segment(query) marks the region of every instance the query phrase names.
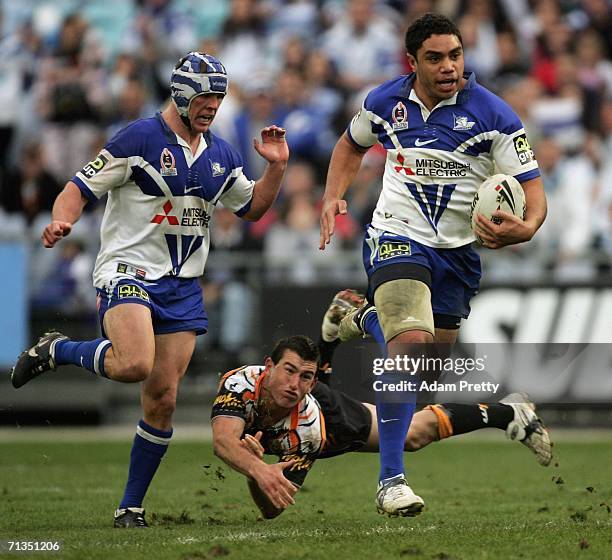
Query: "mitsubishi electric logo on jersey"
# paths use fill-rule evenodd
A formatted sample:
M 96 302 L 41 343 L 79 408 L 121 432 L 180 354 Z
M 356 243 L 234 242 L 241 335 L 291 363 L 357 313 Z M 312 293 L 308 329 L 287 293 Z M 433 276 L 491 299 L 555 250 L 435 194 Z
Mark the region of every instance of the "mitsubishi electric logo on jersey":
M 183 211 L 183 215 L 181 219 L 181 226 L 195 227 L 208 227 L 211 217 L 204 209 L 197 207 L 192 207 L 190 208 L 185 208 Z
M 395 171 L 399 173 L 403 173 L 408 176 L 432 177 L 441 178 L 449 178 L 466 177 L 472 166 L 468 163 L 463 163 L 452 161 L 445 161 L 437 159 L 421 158 L 416 159 L 414 167 L 408 166 L 404 157 L 398 153 L 397 160 L 400 165 L 394 167 Z
M 397 160 L 400 165 L 394 167 L 395 171 L 399 173 L 403 172 L 407 175 L 413 175 L 415 174 L 413 170 L 411 168 L 404 165 L 405 161 L 405 158 L 400 154 L 397 155 Z
M 468 163 L 463 163 L 452 161 L 446 161 L 435 159 L 422 158 L 424 159 L 416 159 L 415 164 L 416 175 L 419 176 L 446 177 L 452 178 L 459 177 L 466 177 L 467 173 L 471 170 L 471 165 Z
M 402 102 L 398 102 L 392 110 L 392 121 L 393 119 L 392 129 L 395 131 L 400 130 L 404 130 L 408 128 L 408 121 L 407 110 L 405 106 Z
M 453 131 L 468 131 L 472 129 L 475 124 L 475 121 L 469 121 L 467 116 L 457 115 L 453 114 L 454 118 L 454 124 Z
M 173 209 L 171 201 L 167 201 L 163 207 L 163 214 L 156 214 L 151 221 L 151 223 L 160 224 L 167 220 L 169 225 L 176 226 L 180 225 L 184 227 L 204 227 L 208 228 L 211 217 L 203 208 L 195 207 L 184 208 L 182 212 L 182 216 L 179 223 L 178 217 L 170 213 Z
M 179 225 L 179 221 L 177 217 L 170 214 L 173 208 L 172 204 L 169 200 L 162 206 L 163 214 L 156 214 L 153 218 L 150 223 L 162 224 L 164 220 L 167 220 L 169 225 Z

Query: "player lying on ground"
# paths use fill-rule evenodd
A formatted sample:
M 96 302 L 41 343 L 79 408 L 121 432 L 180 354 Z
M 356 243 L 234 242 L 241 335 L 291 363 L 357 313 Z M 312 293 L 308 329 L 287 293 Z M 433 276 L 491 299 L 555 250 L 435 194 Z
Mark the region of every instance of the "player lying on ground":
M 223 375 L 212 411 L 213 442 L 215 454 L 236 470 L 246 476 L 251 495 L 265 518 L 274 518 L 295 501 L 294 497 L 315 461 L 353 451 L 378 452 L 379 448 L 376 407 L 356 400 L 322 382 L 317 382 L 320 349 L 330 363 L 341 325 L 346 333 L 346 323 L 353 320 L 356 314 L 354 296 L 346 291 L 337 294 L 325 315 L 323 325 L 323 337 L 318 346 L 306 336 L 292 336 L 279 341 L 263 366 L 245 366 Z M 504 429 L 509 438 L 518 440 L 534 452 L 540 465 L 548 465 L 552 457 L 548 432 L 535 412 L 535 405 L 524 395 L 512 393 L 494 405 L 445 403 L 428 406 L 414 415 L 404 446 L 405 451 L 416 451 L 438 440 L 488 427 Z M 268 464 L 263 461 L 263 454 L 278 455 L 280 463 Z M 405 514 L 411 516 L 421 513 L 422 506 Z M 368 315 L 375 315 L 375 308 L 369 307 Z

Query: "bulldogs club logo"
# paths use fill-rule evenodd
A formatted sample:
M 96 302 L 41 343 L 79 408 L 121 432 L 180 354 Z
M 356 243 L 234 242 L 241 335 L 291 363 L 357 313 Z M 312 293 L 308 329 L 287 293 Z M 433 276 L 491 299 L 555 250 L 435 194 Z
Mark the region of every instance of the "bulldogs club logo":
M 162 176 L 177 176 L 177 171 L 175 165 L 175 159 L 172 153 L 168 148 L 164 148 L 161 154 L 160 159 L 160 172 Z
M 458 131 L 468 131 L 472 129 L 475 124 L 475 121 L 470 121 L 467 116 L 453 114 L 454 119 L 454 123 L 453 130 Z
M 408 121 L 407 110 L 405 106 L 402 102 L 398 102 L 394 107 L 392 111 L 392 121 L 393 119 L 392 129 L 395 131 L 408 129 Z

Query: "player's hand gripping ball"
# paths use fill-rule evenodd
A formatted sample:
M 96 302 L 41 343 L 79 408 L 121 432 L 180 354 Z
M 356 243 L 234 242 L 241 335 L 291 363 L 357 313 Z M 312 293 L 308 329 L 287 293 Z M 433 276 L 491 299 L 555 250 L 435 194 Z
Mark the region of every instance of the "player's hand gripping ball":
M 495 211 L 499 210 L 513 214 L 524 221 L 526 208 L 525 195 L 522 186 L 513 176 L 502 174 L 496 174 L 485 180 L 480 186 L 474 197 L 471 208 L 470 217 L 471 227 L 480 243 L 484 244 L 482 240 L 476 233 L 476 215 L 481 214 L 486 218 L 497 224 L 501 223 L 500 218 L 491 216 Z

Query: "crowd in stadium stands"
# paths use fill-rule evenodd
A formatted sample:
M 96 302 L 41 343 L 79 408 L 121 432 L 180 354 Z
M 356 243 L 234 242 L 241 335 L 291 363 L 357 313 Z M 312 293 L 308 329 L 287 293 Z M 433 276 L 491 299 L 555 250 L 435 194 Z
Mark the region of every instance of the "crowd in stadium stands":
M 245 224 L 223 209 L 213 219 L 212 242 L 215 252 L 251 252 L 262 257 L 270 282 L 278 278 L 280 268 L 296 283 L 304 286 L 324 279 L 343 285 L 341 249 L 352 251 L 358 267 L 362 227 L 368 221 L 380 187 L 385 150 L 371 149 L 348 196 L 350 215 L 338 221 L 339 234 L 324 253 L 317 251 L 319 202 L 332 145 L 360 106 L 368 88 L 408 70 L 402 36 L 410 20 L 427 11 L 441 11 L 458 22 L 463 35 L 467 70 L 475 70 L 478 80 L 507 100 L 524 121 L 541 167 L 549 203 L 549 217 L 530 246 L 510 248 L 498 253 L 483 251 L 489 278 L 538 279 L 544 275 L 563 280 L 593 279 L 608 273 L 612 259 L 612 1 L 604 0 L 91 0 L 85 3 L 74 0 L 3 0 L 0 13 L 0 192 L 2 237 L 32 239 L 32 301 L 51 306 L 69 290 L 79 299 L 84 268 L 91 265 L 103 203 L 90 210 L 72 234 L 75 242 L 61 251 L 44 251 L 37 240 L 57 192 L 70 177 L 96 154 L 112 134 L 134 119 L 153 115 L 168 99 L 167 83 L 173 65 L 189 49 L 216 54 L 228 68 L 231 87 L 212 128 L 242 152 L 247 175 L 258 177 L 265 163 L 250 147 L 261 127 L 273 122 L 286 128 L 292 157 L 279 201 L 260 223 Z M 241 266 L 209 266 L 208 302 L 222 315 L 248 298 L 243 259 Z M 229 320 L 224 338 L 230 346 L 240 344 L 248 331 L 248 320 L 240 326 Z M 53 290 L 38 291 L 34 288 L 54 276 Z

